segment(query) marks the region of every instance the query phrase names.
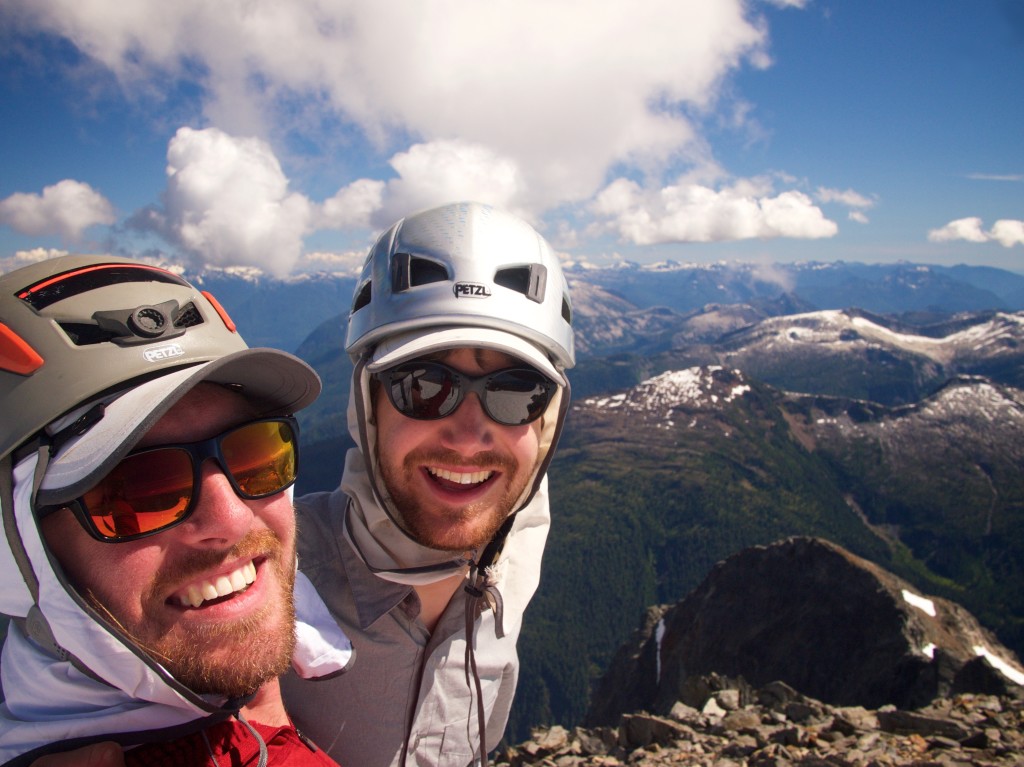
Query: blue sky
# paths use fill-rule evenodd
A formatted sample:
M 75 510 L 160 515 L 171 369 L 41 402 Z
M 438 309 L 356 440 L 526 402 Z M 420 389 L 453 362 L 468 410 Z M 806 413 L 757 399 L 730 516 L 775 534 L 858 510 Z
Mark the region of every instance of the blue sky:
M 617 260 L 689 262 L 831 260 L 991 265 L 1024 271 L 1024 0 L 564 0 L 399 0 L 373 4 L 355 0 L 220 0 L 3 0 L 0 9 L 0 271 L 59 252 L 110 252 L 190 265 L 254 266 L 279 276 L 298 270 L 353 267 L 378 231 L 409 212 L 455 199 L 476 199 L 509 209 L 533 221 L 567 258 L 601 264 Z

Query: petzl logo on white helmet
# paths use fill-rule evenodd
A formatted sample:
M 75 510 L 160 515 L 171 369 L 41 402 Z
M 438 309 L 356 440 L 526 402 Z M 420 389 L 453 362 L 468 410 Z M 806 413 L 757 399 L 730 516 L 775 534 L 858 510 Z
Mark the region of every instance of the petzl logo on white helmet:
M 144 355 L 145 359 L 150 362 L 156 362 L 184 355 L 184 349 L 178 343 L 173 343 L 145 350 Z
M 467 282 L 456 282 L 453 287 L 454 294 L 458 298 L 466 297 L 483 298 L 490 297 L 491 294 L 487 286 L 483 284 Z

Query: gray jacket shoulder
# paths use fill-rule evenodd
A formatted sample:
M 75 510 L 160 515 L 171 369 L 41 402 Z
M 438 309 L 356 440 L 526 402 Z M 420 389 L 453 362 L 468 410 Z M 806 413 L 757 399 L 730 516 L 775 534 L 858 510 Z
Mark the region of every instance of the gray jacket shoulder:
M 339 489 L 329 492 L 318 492 L 297 497 L 294 502 L 296 513 L 297 535 L 297 551 L 299 559 L 300 569 L 307 570 L 337 561 L 338 557 L 338 548 L 343 538 L 343 521 L 348 500 L 348 496 Z

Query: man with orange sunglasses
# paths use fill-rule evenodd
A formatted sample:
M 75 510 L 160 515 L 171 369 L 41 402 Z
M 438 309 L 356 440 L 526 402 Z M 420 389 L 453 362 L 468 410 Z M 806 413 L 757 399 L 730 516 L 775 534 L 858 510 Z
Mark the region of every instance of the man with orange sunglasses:
M 0 707 L 0 764 L 102 763 L 102 749 L 63 756 L 44 755 L 113 740 L 122 747 L 127 765 L 334 765 L 334 762 L 297 732 L 284 712 L 277 677 L 292 665 L 304 676 L 332 673 L 348 664 L 350 649 L 303 576 L 296 576 L 296 528 L 291 493 L 298 469 L 298 427 L 292 415 L 315 400 L 321 385 L 315 373 L 296 357 L 270 349 L 249 349 L 213 298 L 172 273 L 122 258 L 62 257 L 0 276 L 0 506 L 7 545 L 0 545 L 0 612 L 12 617 L 0 665 L 5 703 Z M 108 753 L 114 765 L 122 758 L 120 747 Z M 311 631 L 309 615 L 326 617 Z M 296 600 L 304 618 L 296 623 Z

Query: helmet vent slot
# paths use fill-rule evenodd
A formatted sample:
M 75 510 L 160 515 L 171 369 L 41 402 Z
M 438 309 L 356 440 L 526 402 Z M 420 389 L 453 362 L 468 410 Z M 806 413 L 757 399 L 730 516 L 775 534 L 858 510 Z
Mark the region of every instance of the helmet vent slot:
M 354 313 L 359 310 L 370 304 L 372 293 L 372 281 L 367 281 L 359 290 L 354 299 L 351 313 Z
M 165 283 L 190 288 L 189 284 L 179 277 L 162 269 L 142 265 L 100 264 L 81 268 L 45 279 L 20 291 L 18 297 L 40 311 L 57 302 L 98 289 L 117 284 L 151 282 Z
M 191 327 L 202 324 L 204 320 L 198 309 L 194 304 L 190 302 L 180 310 L 173 323 L 175 328 L 184 328 Z
M 433 283 L 449 281 L 448 271 L 444 266 L 428 260 L 414 258 L 411 262 L 410 282 L 411 286 L 416 286 Z
M 118 337 L 118 334 L 94 324 L 84 323 L 63 322 L 58 324 L 76 346 L 85 346 L 109 342 Z
M 433 283 L 449 281 L 450 277 L 447 268 L 442 264 L 406 253 L 396 253 L 392 260 L 392 293 L 398 293 L 419 286 Z
M 547 277 L 547 268 L 541 264 L 531 264 L 526 266 L 506 268 L 497 271 L 494 278 L 496 284 L 524 295 L 531 300 L 538 303 L 543 303 L 545 294 Z

